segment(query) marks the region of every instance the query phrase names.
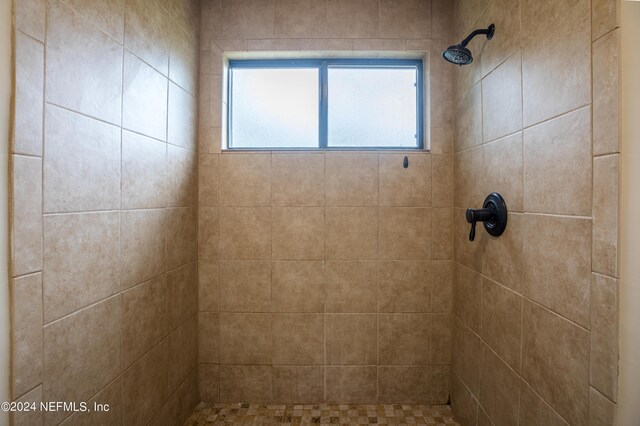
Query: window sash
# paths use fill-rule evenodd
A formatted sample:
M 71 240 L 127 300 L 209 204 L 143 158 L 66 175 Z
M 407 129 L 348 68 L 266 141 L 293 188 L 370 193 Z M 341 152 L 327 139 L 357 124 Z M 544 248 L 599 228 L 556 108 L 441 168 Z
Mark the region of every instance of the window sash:
M 264 60 L 254 59 L 229 61 L 227 84 L 227 149 L 241 151 L 275 151 L 279 150 L 283 151 L 352 150 L 422 150 L 424 146 L 424 86 L 423 63 L 422 59 L 373 59 L 351 58 L 336 58 L 334 59 L 282 59 Z M 328 146 L 328 71 L 329 67 L 360 68 L 376 69 L 387 68 L 397 69 L 402 68 L 416 69 L 416 146 L 381 146 L 377 145 L 361 146 Z M 318 136 L 319 145 L 315 147 L 233 147 L 232 123 L 233 119 L 232 109 L 233 89 L 233 72 L 235 68 L 256 69 L 281 68 L 286 69 L 309 68 L 318 70 L 319 98 L 319 121 Z

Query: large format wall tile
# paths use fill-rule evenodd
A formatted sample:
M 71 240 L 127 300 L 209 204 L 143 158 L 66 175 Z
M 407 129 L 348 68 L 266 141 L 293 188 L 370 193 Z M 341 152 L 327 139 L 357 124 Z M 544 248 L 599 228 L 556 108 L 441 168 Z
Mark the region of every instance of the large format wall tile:
M 479 397 L 479 401 L 481 405 L 495 425 L 511 425 L 518 424 L 519 406 L 521 381 L 520 377 L 501 360 L 495 353 L 485 346 L 482 352 Z
M 430 209 L 416 208 L 381 208 L 379 219 L 379 258 L 392 260 L 409 259 L 425 260 L 431 258 L 431 251 L 432 231 L 431 227 L 432 215 Z
M 12 149 L 14 153 L 42 156 L 43 150 L 43 117 L 44 81 L 44 45 L 17 31 L 15 38 L 15 88 L 14 119 L 12 144 Z M 21 7 L 16 4 L 16 20 L 18 20 Z M 31 0 L 19 3 L 33 3 Z M 38 9 L 32 5 L 32 9 Z
M 620 162 L 619 155 L 614 155 L 594 158 L 593 163 L 593 196 L 592 265 L 593 271 L 615 277 L 619 275 L 619 256 L 618 249 L 620 228 L 619 223 L 620 186 L 619 182 L 620 176 Z
M 272 364 L 272 319 L 270 314 L 241 313 L 222 313 L 220 317 L 220 363 L 225 364 Z M 250 392 L 254 390 L 250 385 L 246 391 Z
M 277 312 L 324 312 L 325 294 L 323 262 L 319 261 L 277 261 L 272 263 L 271 276 L 272 280 L 271 291 L 272 311 Z
M 521 53 L 517 52 L 482 80 L 482 111 L 483 141 L 488 142 L 522 129 L 522 114 Z
M 380 205 L 389 206 L 418 207 L 427 207 L 431 205 L 432 184 L 431 180 L 432 156 L 421 154 L 410 155 L 400 154 L 381 154 L 379 158 L 380 164 L 379 169 L 379 191 Z M 402 162 L 406 156 L 410 166 L 405 169 Z
M 592 276 L 591 287 L 590 357 L 590 384 L 603 394 L 613 401 L 617 401 L 618 353 L 618 327 L 617 323 L 618 315 L 618 280 L 594 273 Z
M 219 157 L 219 189 L 220 205 L 225 206 L 269 206 L 271 197 L 271 154 L 235 153 L 228 153 Z
M 257 403 L 270 401 L 271 397 L 272 375 L 270 366 L 256 365 L 220 365 L 220 402 L 253 401 Z
M 288 207 L 284 208 L 272 208 L 272 258 L 290 260 L 322 260 L 324 253 L 324 209 L 308 207 Z
M 196 204 L 197 196 L 197 158 L 194 152 L 169 144 L 167 147 L 167 165 L 168 169 L 167 178 L 167 202 L 168 206 L 182 207 L 193 206 Z
M 591 73 L 590 0 L 580 0 L 568 4 L 551 0 L 524 0 L 521 5 L 522 9 L 522 44 L 527 47 L 523 51 L 523 97 L 524 125 L 529 126 L 585 105 L 591 101 Z M 567 52 L 571 52 L 571 60 L 567 60 Z M 561 46 L 561 48 L 550 48 L 550 46 Z
M 166 203 L 167 144 L 132 132 L 122 131 L 122 207 L 125 209 L 165 207 Z
M 168 35 L 169 17 L 166 11 L 158 4 L 157 0 L 127 0 L 125 6 L 125 47 L 148 63 L 164 75 L 168 75 L 169 47 L 170 49 Z
M 523 381 L 521 387 L 521 392 L 519 420 L 519 424 L 525 426 L 545 425 L 554 426 L 566 426 L 567 424 L 552 408 Z
M 376 400 L 376 390 L 377 386 L 376 379 L 377 372 L 375 366 L 332 366 L 325 368 L 326 392 L 326 401 L 330 403 L 351 404 L 363 404 Z
M 572 424 L 587 424 L 589 388 L 589 332 L 578 326 L 534 303 L 525 301 L 524 306 L 522 377 L 560 414 Z
M 271 209 L 267 207 L 240 207 L 232 208 L 220 208 L 220 254 L 222 259 L 271 259 Z
M 324 168 L 325 158 L 324 154 L 284 154 L 273 153 L 272 158 L 272 188 L 271 201 L 273 206 L 322 206 L 324 202 Z
M 274 31 L 274 5 L 273 1 L 254 0 L 223 0 L 222 5 L 222 39 L 238 39 L 261 38 L 268 38 L 272 36 Z
M 591 252 L 591 221 L 587 219 L 534 215 L 526 215 L 524 226 L 524 241 L 526 241 L 524 252 L 524 278 L 523 291 L 525 295 L 571 320 L 585 327 L 589 326 L 589 292 L 591 276 L 591 265 L 589 253 Z
M 86 2 L 82 0 L 63 0 L 61 1 L 73 9 L 86 18 L 103 31 L 122 43 L 123 39 L 124 25 L 124 10 L 125 0 L 109 0 L 98 2 Z
M 376 312 L 378 297 L 378 277 L 377 262 L 371 261 L 326 261 L 325 269 L 326 312 Z
M 163 141 L 167 141 L 167 107 L 168 91 L 167 78 L 129 52 L 125 52 L 124 61 L 124 80 L 123 84 L 122 127 Z
M 121 116 L 122 86 L 122 46 L 57 0 L 48 2 L 47 42 L 46 47 L 46 100 L 50 102 L 114 124 L 120 124 Z
M 44 41 L 45 29 L 45 14 L 46 0 L 24 0 L 15 3 L 14 7 L 15 23 L 16 29 L 40 41 Z
M 168 134 L 167 141 L 171 144 L 183 147 L 192 151 L 196 151 L 197 147 L 197 128 L 196 124 L 197 120 L 197 105 L 196 98 L 172 82 L 169 84 L 168 101 Z
M 375 314 L 332 314 L 326 316 L 325 321 L 326 348 L 327 364 L 336 365 L 371 365 L 376 363 L 377 359 L 377 319 Z
M 596 40 L 620 25 L 621 3 L 615 0 L 592 0 L 591 8 L 592 14 L 592 39 Z
M 46 149 L 44 157 L 44 205 L 45 213 L 56 213 L 73 211 L 112 210 L 120 208 L 121 129 L 117 127 L 50 105 L 46 107 L 45 129 Z
M 378 35 L 379 27 L 379 2 L 375 0 L 327 0 L 327 32 L 331 37 L 342 38 L 374 38 Z M 351 19 L 356 15 L 358 19 Z
M 485 27 L 492 23 L 496 26 L 496 34 L 491 41 L 483 40 L 479 55 L 481 64 L 482 75 L 485 76 L 494 70 L 500 64 L 521 46 L 521 24 L 520 19 L 513 19 L 521 14 L 521 5 L 519 0 L 490 0 L 484 2 L 486 7 L 479 21 L 479 27 Z M 520 75 L 516 78 L 520 81 Z M 508 85 L 512 82 L 504 82 Z M 517 108 L 521 111 L 521 105 Z
M 330 153 L 325 155 L 325 196 L 326 204 L 330 206 L 376 206 L 378 202 L 378 155 L 371 153 L 344 153 Z
M 105 213 L 89 213 L 46 216 L 44 223 L 45 246 L 44 261 L 44 312 L 45 324 L 114 294 L 120 290 L 119 270 L 120 266 L 119 245 L 119 212 L 107 212 Z
M 272 401 L 276 403 L 316 403 L 324 399 L 324 368 L 320 366 L 274 366 L 272 369 L 272 378 L 273 384 Z
M 374 207 L 332 207 L 325 210 L 325 258 L 349 260 L 354 259 L 363 260 L 376 259 L 378 252 L 378 209 Z
M 431 299 L 432 291 L 430 262 L 426 261 L 380 261 L 379 266 L 379 312 L 431 312 L 432 306 Z
M 219 266 L 220 292 L 220 310 L 228 312 L 270 312 L 270 308 L 272 289 L 271 284 L 272 274 L 270 261 L 222 261 Z
M 44 374 L 43 397 L 44 401 L 85 401 L 89 399 L 120 374 L 122 361 L 120 344 L 121 334 L 121 310 L 120 297 L 117 296 L 75 313 L 61 320 L 44 327 Z M 59 412 L 51 412 L 46 415 L 48 424 L 57 423 L 69 413 Z
M 593 155 L 598 155 L 610 153 L 620 152 L 620 131 L 621 121 L 619 112 L 620 104 L 620 63 L 619 56 L 621 31 L 617 30 L 605 36 L 593 43 Z M 620 7 L 610 2 L 615 9 Z M 593 3 L 604 3 L 599 1 Z
M 432 0 L 382 0 L 380 3 L 380 21 L 379 25 L 380 31 L 380 36 L 384 38 L 431 38 L 431 11 Z
M 294 313 L 273 314 L 272 323 L 272 333 L 273 351 L 272 360 L 273 364 L 288 365 L 323 365 L 324 357 L 324 316 L 320 314 Z
M 379 321 L 378 359 L 380 364 L 391 365 L 401 365 L 428 364 L 431 350 L 430 344 L 432 316 L 428 314 L 379 314 Z
M 378 401 L 382 403 L 395 404 L 442 404 L 446 402 L 449 396 L 449 382 L 450 370 L 449 366 L 441 366 L 382 366 L 378 368 Z
M 197 256 L 197 219 L 196 221 L 197 211 L 195 208 L 177 208 L 166 210 L 167 235 L 166 238 L 169 243 L 167 249 L 167 268 L 172 269 L 183 265 L 195 260 Z
M 197 273 L 195 263 L 191 263 L 185 266 L 168 273 L 167 278 L 167 321 L 168 331 L 172 331 L 186 320 L 196 314 L 197 309 L 196 304 L 197 296 L 196 277 Z
M 128 288 L 162 274 L 166 269 L 166 224 L 165 211 L 160 209 L 153 210 L 142 210 L 122 211 L 121 216 L 121 228 L 120 249 L 122 257 L 121 282 L 123 288 Z
M 198 354 L 197 345 L 197 326 L 198 326 L 195 315 L 184 322 L 167 337 L 168 349 L 168 375 L 169 393 L 174 392 L 187 377 L 197 366 L 197 358 Z

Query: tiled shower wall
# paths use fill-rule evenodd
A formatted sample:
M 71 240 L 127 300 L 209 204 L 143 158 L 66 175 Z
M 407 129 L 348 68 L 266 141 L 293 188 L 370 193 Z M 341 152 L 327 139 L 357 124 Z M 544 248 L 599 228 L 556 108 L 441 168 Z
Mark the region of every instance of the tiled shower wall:
M 492 41 L 476 39 L 470 45 L 476 59 L 472 65 L 457 69 L 455 80 L 456 103 L 454 245 L 454 310 L 455 314 L 452 385 L 453 409 L 463 425 L 535 425 L 613 425 L 617 383 L 618 173 L 619 156 L 618 77 L 619 3 L 615 0 L 578 0 L 569 2 L 550 0 L 457 0 L 453 17 L 458 39 L 464 37 L 470 30 L 496 23 L 496 34 Z M 504 197 L 510 211 L 506 233 L 497 239 L 480 229 L 474 242 L 468 241 L 469 226 L 464 219 L 464 208 L 480 208 L 487 193 L 498 190 Z
M 111 405 L 109 413 L 85 415 L 60 412 L 15 414 L 14 424 L 179 424 L 197 402 L 196 255 L 197 40 L 198 8 L 195 2 L 172 0 L 131 1 L 19 0 L 14 3 L 16 78 L 12 157 L 12 263 L 13 333 L 12 396 L 19 401 L 88 401 Z
M 339 402 L 343 403 L 402 402 L 445 403 L 449 397 L 452 261 L 453 151 L 451 73 L 441 71 L 440 47 L 448 43 L 453 3 L 447 0 L 399 0 L 233 1 L 203 0 L 202 5 L 201 44 L 199 186 L 199 396 L 207 401 Z M 409 169 L 402 169 L 403 153 L 376 152 L 260 153 L 220 153 L 223 103 L 221 96 L 224 51 L 323 51 L 327 56 L 339 51 L 410 51 L 431 55 L 431 152 L 409 152 Z

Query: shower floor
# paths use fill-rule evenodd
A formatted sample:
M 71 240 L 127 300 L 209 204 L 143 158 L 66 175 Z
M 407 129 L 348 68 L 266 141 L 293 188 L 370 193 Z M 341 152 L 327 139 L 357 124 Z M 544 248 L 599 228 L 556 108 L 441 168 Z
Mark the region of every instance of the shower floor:
M 269 405 L 230 403 L 214 404 L 200 403 L 186 422 L 185 426 L 223 425 L 236 424 L 405 424 L 428 425 L 458 425 L 449 405 L 406 405 L 388 404 L 366 405 L 344 405 L 330 404 L 308 405 Z

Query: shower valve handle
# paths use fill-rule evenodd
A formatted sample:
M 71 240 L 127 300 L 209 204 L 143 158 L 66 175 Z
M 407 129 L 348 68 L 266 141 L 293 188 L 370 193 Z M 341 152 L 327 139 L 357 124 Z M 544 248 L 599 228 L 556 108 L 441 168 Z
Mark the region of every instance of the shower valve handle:
M 474 242 L 475 236 L 476 222 L 483 222 L 484 227 L 490 235 L 497 237 L 503 233 L 506 227 L 507 221 L 507 208 L 503 198 L 500 194 L 495 192 L 488 195 L 485 200 L 481 209 L 474 209 L 468 208 L 466 211 L 466 219 L 471 225 L 469 240 Z

